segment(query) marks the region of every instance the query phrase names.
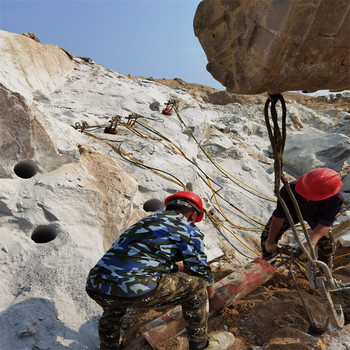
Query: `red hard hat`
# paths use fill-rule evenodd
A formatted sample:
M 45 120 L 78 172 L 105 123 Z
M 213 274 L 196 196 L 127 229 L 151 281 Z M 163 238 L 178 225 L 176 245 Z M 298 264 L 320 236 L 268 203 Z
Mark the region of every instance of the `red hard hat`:
M 174 199 L 185 199 L 189 204 L 193 206 L 193 207 L 198 213 L 197 217 L 195 221 L 196 222 L 200 222 L 203 218 L 203 204 L 201 198 L 194 193 L 190 191 L 179 191 L 172 195 L 167 197 L 164 203 L 166 208 L 171 200 Z
M 336 194 L 341 190 L 342 186 L 341 178 L 337 172 L 331 169 L 327 168 L 319 168 L 310 171 L 300 177 L 296 184 L 295 188 L 296 192 L 306 199 L 314 201 L 319 201 L 330 197 Z

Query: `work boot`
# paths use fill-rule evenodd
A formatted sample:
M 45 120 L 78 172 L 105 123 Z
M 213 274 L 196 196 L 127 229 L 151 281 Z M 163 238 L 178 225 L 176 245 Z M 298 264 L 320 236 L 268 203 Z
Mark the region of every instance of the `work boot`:
M 227 350 L 233 345 L 235 341 L 235 337 L 232 333 L 228 332 L 219 332 L 221 333 L 211 334 L 209 336 L 209 342 L 208 347 L 204 349 L 206 350 Z

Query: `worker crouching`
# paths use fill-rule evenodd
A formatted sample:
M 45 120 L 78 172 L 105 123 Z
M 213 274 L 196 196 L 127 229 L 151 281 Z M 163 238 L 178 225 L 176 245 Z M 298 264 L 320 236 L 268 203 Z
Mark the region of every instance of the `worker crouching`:
M 215 292 L 213 286 L 214 280 L 204 252 L 203 235 L 194 224 L 203 219 L 203 207 L 201 199 L 191 191 L 180 191 L 166 198 L 165 203 L 166 210 L 144 218 L 129 228 L 123 233 L 89 273 L 86 288 L 88 295 L 103 308 L 103 313 L 99 321 L 98 329 L 99 333 L 101 350 L 116 350 L 120 348 L 121 341 L 120 336 L 121 321 L 126 312 L 127 308 L 146 308 L 150 309 L 167 305 L 172 306 L 181 305 L 183 314 L 186 324 L 190 350 L 213 349 L 225 350 L 233 343 L 234 337 L 231 333 L 223 332 L 208 340 L 207 328 L 208 312 L 209 306 L 216 310 L 224 306 L 224 302 Z M 183 261 L 184 272 L 180 272 L 177 263 Z
M 300 209 L 303 219 L 308 223 L 311 228 L 310 239 L 312 246 L 317 247 L 318 255 L 318 259 L 324 262 L 331 268 L 333 267 L 335 246 L 331 227 L 335 220 L 342 206 L 344 199 L 340 191 L 342 187 L 342 183 L 339 174 L 333 170 L 326 168 L 317 168 L 301 176 L 299 180 L 290 183 L 290 186 Z M 264 258 L 268 258 L 276 252 L 278 248 L 277 243 L 285 232 L 291 227 L 287 219 L 280 201 L 278 201 L 277 206 L 272 216 L 266 225 L 261 236 L 261 246 Z M 287 192 L 286 188 L 283 186 L 280 191 L 280 195 L 285 202 L 295 224 L 299 222 L 297 214 L 292 201 Z

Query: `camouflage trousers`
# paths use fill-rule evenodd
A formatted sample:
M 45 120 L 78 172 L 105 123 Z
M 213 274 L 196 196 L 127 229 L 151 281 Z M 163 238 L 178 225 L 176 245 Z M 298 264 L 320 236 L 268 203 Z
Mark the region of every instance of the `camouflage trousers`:
M 151 309 L 168 305 L 172 306 L 181 305 L 184 319 L 185 319 L 188 338 L 189 338 L 190 350 L 200 350 L 205 348 L 208 342 L 207 337 L 207 326 L 209 305 L 205 282 L 202 278 L 186 274 L 178 271 L 177 273 L 165 274 L 159 280 L 158 285 L 154 293 L 150 296 L 130 298 L 120 298 L 87 290 L 88 295 L 103 308 L 103 313 L 99 321 L 98 330 L 100 339 L 101 349 L 107 349 L 116 350 L 120 348 L 121 341 L 120 336 L 121 321 L 126 312 L 127 308 Z
M 324 262 L 328 265 L 331 270 L 334 264 L 335 244 L 332 232 L 332 228 L 331 228 L 326 235 L 319 239 L 317 246 L 317 251 L 318 259 Z M 262 232 L 261 237 L 261 246 L 263 257 L 268 258 L 269 254 L 265 248 L 265 243 L 268 237 L 271 220 L 273 218 L 270 218 Z M 276 237 L 276 241 L 278 242 L 284 233 L 289 229 L 290 229 L 290 225 L 287 219 L 285 219 L 283 224 Z M 317 223 L 312 222 L 308 222 L 309 226 L 313 229 L 317 226 Z

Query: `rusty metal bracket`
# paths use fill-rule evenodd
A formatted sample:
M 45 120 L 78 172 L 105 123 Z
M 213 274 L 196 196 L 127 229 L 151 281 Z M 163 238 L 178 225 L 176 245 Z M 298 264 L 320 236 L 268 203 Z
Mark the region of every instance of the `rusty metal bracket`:
M 118 115 L 117 115 L 113 117 L 112 118 L 109 122 L 110 122 L 110 125 L 104 129 L 104 133 L 115 134 L 117 134 L 117 126 L 121 124 L 121 119 L 122 117 Z
M 81 122 L 83 123 L 77 122 L 73 125 L 71 126 L 77 130 L 81 130 L 79 131 L 84 132 L 85 129 L 89 128 L 89 126 L 87 122 Z
M 175 99 L 169 99 L 171 100 L 167 100 L 169 101 L 165 104 L 167 108 L 171 108 L 176 107 L 174 108 L 178 109 L 179 101 Z
M 134 113 L 130 114 L 126 117 L 124 118 L 127 120 L 126 124 L 128 127 L 135 128 L 135 125 L 138 118 L 142 118 L 142 116 L 138 114 Z
M 168 115 L 172 115 L 173 109 L 173 108 L 178 109 L 179 101 L 175 99 L 170 99 L 165 105 L 166 107 L 162 110 L 162 114 Z

